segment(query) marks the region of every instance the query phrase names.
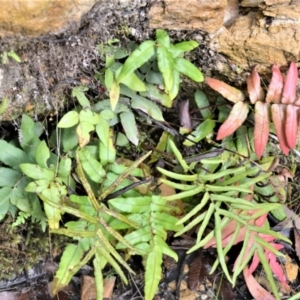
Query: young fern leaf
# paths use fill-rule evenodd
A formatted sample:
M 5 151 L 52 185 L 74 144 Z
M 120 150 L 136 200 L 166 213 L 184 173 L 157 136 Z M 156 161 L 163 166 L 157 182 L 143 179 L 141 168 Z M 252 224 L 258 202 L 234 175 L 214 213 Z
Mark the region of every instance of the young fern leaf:
M 283 77 L 278 66 L 275 63 L 272 68 L 272 76 L 271 81 L 269 85 L 266 97 L 266 102 L 269 103 L 279 103 L 281 98 L 283 85 Z
M 272 104 L 271 108 L 272 114 L 272 119 L 275 127 L 276 135 L 277 135 L 281 150 L 283 154 L 288 155 L 290 148 L 286 140 L 285 132 L 284 128 L 284 124 L 286 109 L 286 105 L 284 104 L 278 103 L 280 104 L 274 103 L 276 104 Z
M 210 78 L 206 78 L 205 81 L 212 89 L 218 92 L 225 98 L 230 101 L 234 103 L 236 103 L 244 101 L 245 97 L 243 93 L 239 90 L 223 82 L 216 79 Z
M 249 95 L 250 100 L 252 104 L 254 104 L 258 101 L 263 101 L 264 99 L 264 92 L 260 84 L 260 77 L 256 69 L 257 69 L 257 66 L 255 66 L 252 71 L 251 75 L 247 78 L 247 87 Z
M 235 103 L 227 119 L 221 126 L 218 132 L 217 139 L 217 140 L 221 140 L 235 132 L 243 123 L 246 119 L 249 111 L 249 107 L 248 104 L 241 101 L 238 101 L 240 102 Z
M 286 111 L 285 130 L 285 134 L 287 145 L 292 149 L 294 149 L 296 145 L 298 136 L 298 122 L 299 124 L 298 117 L 300 107 L 292 104 L 288 104 L 286 107 Z
M 270 108 L 270 104 L 261 102 L 262 101 L 257 101 L 255 104 L 255 112 L 254 117 L 255 121 L 254 134 L 254 144 L 255 152 L 257 155 L 259 159 L 260 159 L 266 147 L 268 141 L 269 135 L 270 114 L 269 115 Z
M 286 104 L 292 104 L 295 102 L 296 98 L 296 88 L 298 80 L 298 71 L 296 63 L 292 62 L 290 65 L 285 81 L 283 89 L 281 103 Z

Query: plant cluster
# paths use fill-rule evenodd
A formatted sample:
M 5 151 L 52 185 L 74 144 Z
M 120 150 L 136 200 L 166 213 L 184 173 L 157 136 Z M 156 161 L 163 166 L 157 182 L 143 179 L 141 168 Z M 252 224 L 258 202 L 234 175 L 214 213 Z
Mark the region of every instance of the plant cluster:
M 250 76 L 247 79 L 247 86 L 249 95 L 250 103 L 254 105 L 254 118 L 255 122 L 254 131 L 254 142 L 256 155 L 260 158 L 264 152 L 268 141 L 270 129 L 270 123 L 272 119 L 282 152 L 287 155 L 291 149 L 295 148 L 297 140 L 299 119 L 298 114 L 300 99 L 296 100 L 296 87 L 298 79 L 298 72 L 296 64 L 292 61 L 285 80 L 284 80 L 279 68 L 275 63 L 272 69 L 272 76 L 266 96 L 260 82 L 260 78 L 255 66 Z M 218 132 L 217 139 L 221 139 L 232 134 L 246 120 L 250 108 L 250 104 L 244 101 L 245 99 L 243 92 L 220 81 L 212 78 L 207 78 L 206 83 L 213 89 L 217 91 L 230 101 L 235 103 L 227 120 L 223 123 Z
M 185 173 L 181 174 L 158 168 L 168 179 L 162 179 L 163 182 L 181 192 L 164 198 L 169 201 L 180 199 L 190 199 L 201 196 L 198 204 L 192 206 L 183 218 L 178 221 L 177 225 L 185 224 L 184 228 L 174 235 L 179 237 L 193 228 L 197 228 L 197 236 L 195 245 L 187 252 L 189 253 L 201 248 L 216 247 L 218 256 L 212 268 L 211 273 L 220 265 L 228 280 L 234 285 L 238 276 L 242 271 L 249 289 L 255 298 L 260 294 L 271 297 L 267 299 L 274 299 L 271 294 L 262 288 L 251 274 L 261 262 L 276 299 L 280 299 L 274 279 L 273 274 L 277 275 L 279 280 L 288 288 L 284 272 L 281 266 L 276 260 L 276 256 L 285 256 L 277 250 L 283 249 L 282 245 L 275 243 L 275 238 L 291 243 L 286 237 L 271 230 L 267 218 L 267 213 L 273 213 L 279 220 L 285 217 L 281 203 L 270 204 L 260 193 L 260 184 L 266 180 L 271 183 L 274 176 L 268 170 L 275 157 L 267 157 L 259 163 L 255 162 L 250 158 L 244 158 L 238 155 L 247 151 L 248 146 L 245 137 L 251 138 L 252 133 L 247 133 L 246 127 L 240 127 L 237 133 L 240 138 L 236 141 L 227 138 L 223 140 L 223 147 L 230 151 L 235 151 L 235 156 L 224 152 L 214 157 L 205 158 L 201 159 L 201 166 L 199 171 L 194 163 L 187 164 L 174 148 L 174 144 L 170 142 L 171 147 Z M 242 244 L 241 251 L 235 262 L 232 276 L 225 261 L 227 254 L 235 244 Z M 265 185 L 270 195 L 276 191 L 275 185 Z M 214 220 L 214 230 L 209 232 L 206 227 Z M 187 174 L 190 169 L 196 174 Z M 250 268 L 246 267 L 253 258 Z
M 21 61 L 21 58 L 12 50 L 10 51 L 5 51 L 0 54 L 1 62 L 4 66 L 5 65 L 8 63 L 9 58 L 11 58 L 18 63 L 22 62 Z
M 208 147 L 207 152 L 184 158 L 179 149 L 179 140 L 169 132 L 163 131 L 154 153 L 149 152 L 134 161 L 122 157 L 116 146 L 138 145 L 140 141 L 135 111 L 142 111 L 145 115 L 143 120 L 165 123 L 160 106 L 171 107 L 178 93 L 182 74 L 197 82 L 204 80 L 201 72 L 190 62 L 183 57 L 185 52 L 193 49 L 199 45 L 193 41 L 172 44 L 165 30 L 157 30 L 155 41 L 145 41 L 140 46 L 132 45 L 131 50 L 119 47 L 115 42 L 98 47 L 105 60 L 105 66 L 96 76 L 109 98 L 93 102 L 86 97 L 87 87 L 77 86 L 71 92 L 80 104 L 63 116 L 48 141 L 41 140 L 43 127 L 26 115 L 22 117 L 19 140 L 8 142 L 0 140 L 1 177 L 0 182 L 0 220 L 9 213 L 15 218 L 14 227 L 29 218 L 40 223 L 44 231 L 48 223 L 51 232 L 73 238 L 74 242 L 67 245 L 63 253 L 53 284 L 54 294 L 67 285 L 75 273 L 89 261 L 93 261 L 98 299 L 103 299 L 103 269 L 108 263 L 126 284 L 126 272 L 134 273 L 126 259 L 132 255 L 142 255 L 145 271 L 145 299 L 153 299 L 161 277 L 163 255 L 167 255 L 177 260 L 177 254 L 167 245 L 167 237 L 171 231 L 178 237 L 193 228 L 197 228 L 196 243 L 188 252 L 201 248 L 215 247 L 218 255 L 212 271 L 221 266 L 228 280 L 234 285 L 239 274 L 243 273 L 253 297 L 260 291 L 272 299 L 258 284 L 252 275 L 258 264 L 262 264 L 275 297 L 279 299 L 272 272 L 286 285 L 286 278 L 275 256 L 282 256 L 277 239 L 289 242 L 284 236 L 271 230 L 266 215 L 271 212 L 277 219 L 285 218 L 281 203 L 277 203 L 280 196 L 284 197 L 283 192 L 276 187 L 276 177 L 270 170 L 275 158 L 267 155 L 261 160 L 268 133 L 269 119 L 263 120 L 272 100 L 273 121 L 277 130 L 280 122 L 281 130 L 277 132 L 281 147 L 284 139 L 286 147 L 292 148 L 293 142 L 284 133 L 291 119 L 294 127 L 296 109 L 294 104 L 295 64 L 291 65 L 281 96 L 283 81 L 278 67 L 273 66 L 273 77 L 264 103 L 258 75 L 255 68 L 247 81 L 251 101 L 256 107 L 254 130 L 241 125 L 247 117 L 249 107 L 240 91 L 213 79 L 205 79 L 209 85 L 235 104 L 227 120 L 219 129 L 217 139 L 223 139 L 218 144 L 212 141 L 216 124 L 215 116 L 209 108 L 210 103 L 203 92 L 196 90 L 195 101 L 204 121 L 193 130 L 186 124 L 182 124 L 181 132 L 185 133 L 183 145 L 189 147 L 205 140 Z M 152 170 L 146 165 L 157 161 L 166 152 L 176 158 L 172 163 L 177 163 L 177 171 L 158 168 L 161 175 L 159 181 L 178 190 L 173 195 L 165 196 L 157 194 L 152 184 L 153 178 Z M 243 246 L 231 273 L 224 258 L 232 246 L 239 243 Z M 188 205 L 184 216 L 180 219 L 174 216 L 184 213 L 178 208 L 170 203 L 175 200 L 184 200 Z M 294 113 L 278 119 L 274 113 L 285 110 Z M 224 120 L 229 112 L 220 107 L 219 120 Z M 124 132 L 115 132 L 114 126 L 120 122 Z M 72 221 L 64 222 L 65 214 L 73 216 Z M 183 113 L 189 113 L 186 105 Z M 265 195 L 261 188 L 261 182 L 264 186 Z M 236 131 L 235 139 L 231 134 Z

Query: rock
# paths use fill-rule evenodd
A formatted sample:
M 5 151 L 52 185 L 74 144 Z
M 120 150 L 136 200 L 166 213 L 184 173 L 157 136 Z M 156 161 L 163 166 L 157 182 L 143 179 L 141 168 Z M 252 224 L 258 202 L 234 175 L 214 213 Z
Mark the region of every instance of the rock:
M 6 115 L 20 115 L 11 111 L 28 111 L 30 107 L 34 106 L 34 113 L 39 113 L 38 108 L 57 111 L 63 106 L 62 94 L 64 90 L 86 81 L 87 74 L 95 74 L 100 67 L 102 58 L 96 50 L 97 44 L 118 38 L 125 44 L 133 40 L 138 42 L 153 38 L 154 28 L 165 28 L 173 41 L 188 40 L 196 40 L 200 46 L 188 54 L 187 58 L 194 62 L 203 72 L 205 76 L 220 76 L 224 80 L 232 81 L 238 86 L 244 84 L 246 76 L 254 64 L 259 64 L 259 74 L 270 73 L 270 66 L 275 62 L 284 67 L 292 61 L 300 61 L 300 0 L 185 0 L 68 0 L 63 1 L 45 0 L 41 1 L 27 0 L 6 1 L 6 9 L 0 12 L 0 55 L 12 50 L 21 57 L 23 63 L 17 63 L 10 58 L 7 65 L 0 65 L 0 100 L 6 96 L 11 102 Z M 92 79 L 89 87 L 98 91 Z M 184 92 L 188 93 L 191 87 L 187 86 Z M 0 118 L 6 119 L 5 115 Z
M 200 29 L 209 32 L 213 32 L 221 27 L 223 23 L 225 14 L 225 9 L 227 5 L 227 0 L 221 0 L 212 1 L 202 0 L 166 0 L 164 1 L 153 1 L 149 13 L 149 17 L 150 21 L 149 24 L 151 28 L 160 28 L 182 30 Z
M 97 3 L 97 4 L 102 6 L 102 11 L 109 10 L 113 11 L 122 7 L 126 14 L 128 10 L 133 9 L 142 5 L 146 5 L 146 0 L 70 0 L 57 1 L 51 0 L 43 0 L 39 1 L 33 0 L 15 0 L 13 1 L 5 1 L 5 9 L 0 10 L 0 36 L 17 35 L 29 36 L 34 37 L 47 34 L 57 34 L 68 31 L 73 28 L 77 29 L 83 16 Z
M 255 64 L 263 65 L 261 70 L 268 68 L 272 64 L 277 63 L 280 65 L 286 65 L 291 61 L 300 61 L 300 55 L 299 51 L 300 47 L 300 21 L 300 2 L 298 1 L 288 5 L 285 1 L 277 1 L 263 1 L 271 5 L 260 4 L 262 1 L 242 1 L 243 5 L 255 2 L 258 7 L 258 11 L 252 10 L 245 15 L 238 17 L 230 26 L 222 27 L 213 37 L 212 44 L 215 50 L 224 55 L 233 63 L 238 66 L 246 69 Z
M 198 0 L 186 0 L 182 6 L 182 1 L 178 0 L 166 0 L 164 1 L 153 1 L 149 13 L 149 24 L 151 28 L 160 28 L 181 30 L 184 29 L 197 29 L 210 33 L 211 41 L 209 45 L 214 51 L 225 56 L 228 62 L 236 68 L 247 70 L 255 64 L 261 65 L 259 69 L 262 72 L 270 70 L 270 65 L 277 63 L 282 66 L 286 66 L 291 61 L 300 61 L 300 37 L 300 0 L 291 1 L 287 0 L 244 0 L 240 3 L 236 0 L 222 1 Z M 223 64 L 218 62 L 215 64 L 220 71 L 224 71 Z
M 82 15 L 89 11 L 97 0 L 67 0 L 61 1 L 45 0 L 41 1 L 29 0 L 15 0 L 13 1 L 5 1 L 5 9 L 0 10 L 0 21 L 1 27 L 0 32 L 0 36 L 20 34 L 31 36 L 36 36 L 48 33 L 60 33 L 77 23 L 81 20 Z
M 228 2 L 227 6 L 225 10 L 225 13 L 223 23 L 224 26 L 229 26 L 236 20 L 239 15 L 239 8 L 238 1 L 236 0 L 229 0 L 226 2 Z

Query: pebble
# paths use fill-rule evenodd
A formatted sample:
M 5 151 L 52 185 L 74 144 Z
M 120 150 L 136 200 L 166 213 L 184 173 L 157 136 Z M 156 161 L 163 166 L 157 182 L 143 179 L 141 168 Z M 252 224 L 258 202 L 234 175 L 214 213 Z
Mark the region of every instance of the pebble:
M 204 292 L 205 290 L 205 285 L 201 284 L 200 284 L 198 289 L 200 292 Z

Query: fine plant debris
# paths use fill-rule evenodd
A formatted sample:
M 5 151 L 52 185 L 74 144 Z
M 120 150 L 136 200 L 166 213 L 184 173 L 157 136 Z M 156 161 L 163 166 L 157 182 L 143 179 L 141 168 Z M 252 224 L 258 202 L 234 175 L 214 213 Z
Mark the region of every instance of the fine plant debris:
M 193 242 L 186 249 L 188 255 L 198 251 L 212 251 L 216 255 L 209 274 L 219 270 L 234 288 L 242 277 L 254 299 L 283 299 L 278 283 L 284 288 L 285 296 L 297 300 L 297 292 L 293 288 L 283 263 L 288 249 L 293 249 L 293 242 L 283 229 L 289 219 L 295 235 L 296 255 L 299 255 L 299 228 L 295 225 L 287 206 L 287 181 L 295 176 L 295 172 L 280 164 L 278 156 L 288 159 L 297 145 L 300 99 L 295 95 L 298 76 L 297 64 L 291 62 L 285 78 L 276 64 L 272 67 L 272 76 L 267 88 L 262 87 L 260 77 L 255 66 L 247 79 L 247 93 L 214 78 L 205 78 L 199 68 L 186 58 L 186 53 L 200 46 L 194 41 L 172 42 L 166 31 L 157 29 L 155 39 L 123 46 L 115 39 L 97 47 L 104 66 L 94 74 L 101 91 L 101 97 L 94 97 L 87 86 L 78 84 L 69 92 L 75 104 L 62 115 L 49 136 L 42 123 L 24 113 L 20 121 L 18 140 L 0 140 L 0 220 L 4 221 L 8 216 L 13 218 L 12 229 L 29 221 L 39 225 L 43 232 L 67 237 L 51 287 L 53 296 L 67 286 L 75 275 L 86 265 L 93 266 L 96 299 L 100 300 L 112 293 L 116 277 L 126 285 L 137 272 L 132 265 L 132 257 L 140 256 L 143 269 L 143 298 L 152 300 L 158 292 L 163 275 L 163 262 L 170 259 L 178 263 L 178 255 L 173 245 L 188 238 Z M 203 254 L 193 263 L 189 280 L 193 290 L 197 290 L 198 264 Z M 197 88 L 190 94 L 191 99 L 181 98 L 181 87 L 189 79 Z M 2 54 L 2 63 L 9 63 L 8 58 L 18 61 L 18 56 L 13 51 Z M 218 92 L 222 96 L 208 97 L 200 87 L 205 86 Z M 269 286 L 269 290 L 257 280 L 256 273 L 263 273 Z M 277 136 L 280 145 L 268 142 L 270 132 Z M 7 99 L 3 99 L 0 114 L 6 109 Z M 175 110 L 178 126 L 171 116 Z M 231 254 L 237 246 L 239 250 L 238 255 Z M 109 268 L 114 276 L 108 276 L 107 268 Z M 196 113 L 191 115 L 191 106 Z M 161 191 L 168 188 L 168 194 Z M 229 263 L 231 255 L 235 258 Z

